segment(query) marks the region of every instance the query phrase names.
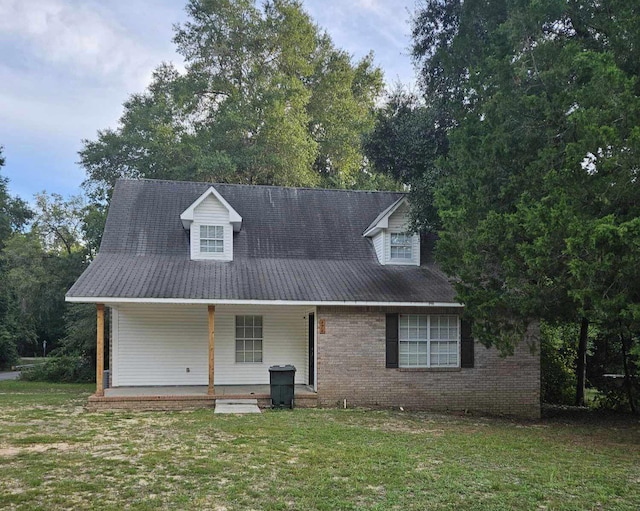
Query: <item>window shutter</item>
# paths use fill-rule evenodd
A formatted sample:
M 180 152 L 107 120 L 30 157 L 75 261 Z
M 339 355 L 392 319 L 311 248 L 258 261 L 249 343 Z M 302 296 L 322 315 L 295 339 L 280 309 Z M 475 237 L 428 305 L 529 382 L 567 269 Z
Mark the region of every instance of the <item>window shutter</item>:
M 388 313 L 386 316 L 386 368 L 398 368 L 398 342 L 399 328 L 398 330 L 399 316 L 397 313 Z
M 474 368 L 474 350 L 475 342 L 472 335 L 472 325 L 470 320 L 461 320 L 461 368 Z

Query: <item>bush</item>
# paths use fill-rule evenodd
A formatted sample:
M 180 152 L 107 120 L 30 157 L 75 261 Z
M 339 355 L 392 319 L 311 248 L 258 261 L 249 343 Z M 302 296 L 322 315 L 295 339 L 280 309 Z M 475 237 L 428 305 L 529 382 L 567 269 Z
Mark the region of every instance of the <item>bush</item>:
M 22 375 L 22 379 L 29 381 L 42 381 L 58 383 L 88 383 L 95 382 L 95 368 L 88 357 L 76 356 L 55 356 L 47 359 L 45 363 L 23 371 Z
M 573 404 L 575 397 L 576 378 L 574 366 L 575 360 L 575 349 L 573 345 L 578 336 L 573 325 L 551 326 L 543 324 L 541 331 L 542 336 L 541 349 L 541 384 L 542 402 L 552 404 Z
M 618 411 L 627 412 L 633 409 L 640 410 L 640 378 L 633 376 L 630 378 L 631 392 L 631 397 L 633 401 L 633 408 L 629 400 L 629 392 L 626 382 L 621 374 L 618 378 L 614 378 L 602 376 L 594 379 L 594 386 L 598 389 L 599 394 L 595 401 L 595 403 L 598 408 Z
M 9 369 L 10 367 L 18 362 L 19 358 L 15 343 L 3 329 L 0 329 L 0 369 Z

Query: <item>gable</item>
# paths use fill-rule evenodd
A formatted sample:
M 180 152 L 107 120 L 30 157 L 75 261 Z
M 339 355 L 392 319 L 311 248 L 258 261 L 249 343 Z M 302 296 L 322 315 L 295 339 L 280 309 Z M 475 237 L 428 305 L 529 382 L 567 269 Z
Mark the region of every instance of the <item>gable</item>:
M 190 249 L 191 259 L 198 260 L 198 259 L 228 261 L 233 260 L 233 225 L 231 221 L 233 209 L 222 203 L 216 195 L 212 193 L 207 193 L 206 197 L 199 201 L 197 205 L 193 208 L 192 219 L 189 225 L 190 235 Z M 201 245 L 204 240 L 203 232 L 210 228 L 217 229 L 221 229 L 222 235 L 218 240 L 222 246 L 221 252 L 208 252 L 203 250 Z
M 410 233 L 410 207 L 406 197 L 402 197 L 380 213 L 372 223 L 368 226 L 363 235 L 365 237 L 371 238 L 379 263 L 383 265 L 407 265 L 420 266 L 420 236 L 416 233 Z
M 190 205 L 180 216 L 182 222 L 185 229 L 189 228 L 190 222 L 194 221 L 194 216 L 195 212 L 198 208 L 202 209 L 201 206 L 206 200 L 209 204 L 213 204 L 225 210 L 227 214 L 227 221 L 232 223 L 234 231 L 239 231 L 241 227 L 242 217 L 233 209 L 222 195 L 212 186 L 211 186 Z

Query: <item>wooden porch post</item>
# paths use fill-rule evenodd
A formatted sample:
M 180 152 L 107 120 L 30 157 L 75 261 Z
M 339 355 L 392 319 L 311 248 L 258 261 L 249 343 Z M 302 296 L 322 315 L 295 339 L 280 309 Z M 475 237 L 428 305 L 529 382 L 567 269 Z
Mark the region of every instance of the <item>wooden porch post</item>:
M 209 304 L 208 309 L 209 341 L 208 374 L 209 379 L 208 382 L 208 395 L 214 395 L 215 391 L 214 386 L 214 360 L 215 338 L 215 306 Z
M 104 396 L 104 383 L 103 379 L 104 367 L 104 316 L 105 308 L 104 304 L 96 304 L 97 312 L 97 352 L 96 375 L 96 396 Z

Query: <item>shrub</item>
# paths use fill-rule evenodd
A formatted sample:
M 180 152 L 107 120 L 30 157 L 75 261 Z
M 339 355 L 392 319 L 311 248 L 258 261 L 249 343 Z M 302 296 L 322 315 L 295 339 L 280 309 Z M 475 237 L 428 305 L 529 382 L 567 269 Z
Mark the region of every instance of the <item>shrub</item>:
M 541 349 L 541 385 L 542 401 L 551 404 L 573 404 L 575 397 L 576 378 L 574 369 L 575 349 L 572 343 L 577 338 L 572 325 L 565 325 L 553 327 L 543 323 L 541 331 L 542 336 Z
M 621 374 L 618 378 L 614 378 L 603 376 L 594 379 L 594 386 L 598 389 L 599 394 L 595 401 L 597 408 L 626 412 L 634 409 L 639 411 L 640 407 L 640 378 L 632 376 L 629 382 L 631 389 L 630 394 L 626 382 Z M 629 393 L 633 402 L 633 407 L 631 404 L 629 398 Z
M 0 369 L 7 369 L 18 362 L 19 358 L 15 342 L 11 339 L 4 329 L 0 329 Z
M 47 359 L 45 363 L 39 365 L 22 372 L 22 379 L 30 381 L 42 381 L 60 383 L 86 383 L 95 382 L 95 368 L 88 357 L 76 356 L 55 356 Z

